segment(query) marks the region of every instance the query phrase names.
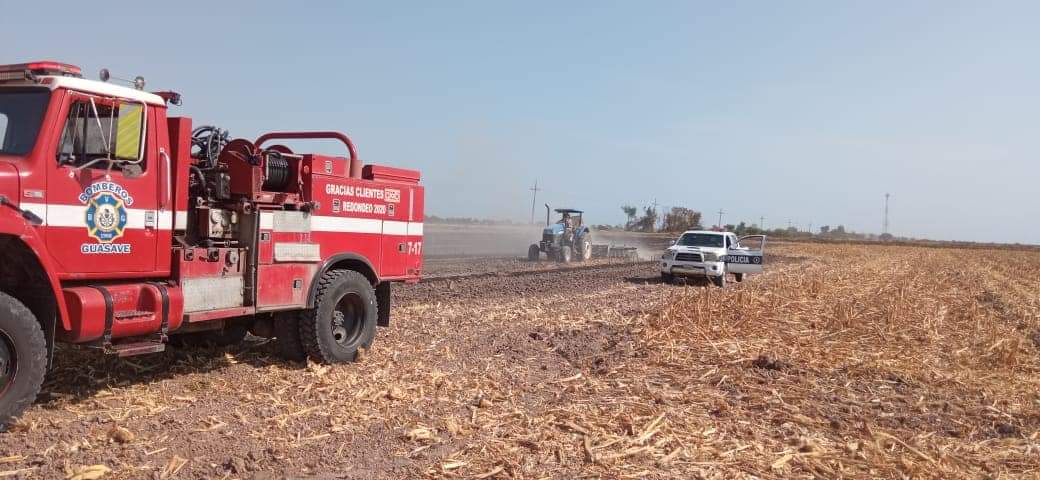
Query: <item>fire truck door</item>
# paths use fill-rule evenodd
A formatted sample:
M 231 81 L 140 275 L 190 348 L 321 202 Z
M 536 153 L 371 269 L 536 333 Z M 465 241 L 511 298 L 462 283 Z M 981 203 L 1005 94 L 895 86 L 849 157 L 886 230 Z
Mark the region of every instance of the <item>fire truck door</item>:
M 734 244 L 728 246 L 726 258 L 726 270 L 731 273 L 759 273 L 763 272 L 765 235 L 751 235 L 742 237 Z
M 160 164 L 158 154 L 154 133 L 154 108 L 140 102 L 72 93 L 66 96 L 63 106 L 63 125 L 55 140 L 56 156 L 49 161 L 48 187 L 46 194 L 46 239 L 51 255 L 66 272 L 91 274 L 148 272 L 156 268 L 157 229 L 162 227 L 158 213 Z

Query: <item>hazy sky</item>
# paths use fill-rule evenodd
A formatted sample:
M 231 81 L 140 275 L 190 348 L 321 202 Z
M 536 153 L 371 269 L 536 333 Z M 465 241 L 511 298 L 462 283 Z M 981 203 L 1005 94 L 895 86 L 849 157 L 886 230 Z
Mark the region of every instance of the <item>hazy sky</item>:
M 1040 2 L 549 2 L 379 2 L 320 6 L 315 2 L 254 2 L 225 7 L 225 2 L 71 2 L 66 5 L 0 1 L 0 63 L 50 58 L 80 65 L 92 79 L 103 66 L 122 77 L 145 76 L 150 89 L 175 89 L 185 96 L 175 113 L 230 129 L 233 135 L 253 138 L 263 130 L 338 129 L 352 135 L 365 162 L 422 169 L 430 214 L 525 219 L 530 216 L 530 184 L 539 179 L 539 202 L 585 208 L 592 223 L 620 223 L 622 203 L 684 205 L 703 211 L 710 220 L 725 208 L 725 224 L 766 218 L 767 226 L 843 224 L 857 231 L 879 232 L 884 192 L 891 192 L 891 229 L 894 234 L 953 239 L 1040 243 L 1039 163 L 1040 71 Z M 336 152 L 335 145 L 323 144 L 316 149 Z

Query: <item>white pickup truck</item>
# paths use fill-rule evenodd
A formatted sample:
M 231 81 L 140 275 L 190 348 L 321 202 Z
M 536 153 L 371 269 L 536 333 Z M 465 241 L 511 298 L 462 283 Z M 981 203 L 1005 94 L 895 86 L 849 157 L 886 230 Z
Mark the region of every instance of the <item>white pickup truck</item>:
M 676 276 L 708 278 L 718 287 L 725 287 L 728 274 L 733 274 L 738 282 L 742 281 L 745 275 L 763 272 L 765 239 L 765 235 L 752 235 L 738 238 L 734 233 L 729 232 L 692 230 L 684 232 L 661 256 L 661 277 L 664 282 L 671 283 Z

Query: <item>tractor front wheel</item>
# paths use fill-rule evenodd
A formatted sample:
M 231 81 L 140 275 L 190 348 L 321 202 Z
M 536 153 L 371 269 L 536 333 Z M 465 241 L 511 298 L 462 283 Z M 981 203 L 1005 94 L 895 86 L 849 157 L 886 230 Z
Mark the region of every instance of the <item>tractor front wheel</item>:
M 5 293 L 0 292 L 0 429 L 5 428 L 9 422 L 26 410 L 36 398 L 43 382 L 47 364 L 47 353 L 45 337 L 39 323 L 29 309 L 16 299 Z
M 533 244 L 529 246 L 528 256 L 528 260 L 534 262 L 539 260 L 540 254 L 540 249 L 537 244 Z

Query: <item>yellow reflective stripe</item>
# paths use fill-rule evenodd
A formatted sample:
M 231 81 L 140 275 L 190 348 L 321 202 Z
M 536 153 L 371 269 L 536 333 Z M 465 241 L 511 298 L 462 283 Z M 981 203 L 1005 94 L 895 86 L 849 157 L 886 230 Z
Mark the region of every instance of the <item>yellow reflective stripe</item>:
M 140 150 L 140 144 L 143 107 L 138 105 L 129 105 L 125 104 L 120 106 L 120 114 L 118 122 L 117 133 L 115 145 L 115 155 L 117 158 L 137 160 Z

